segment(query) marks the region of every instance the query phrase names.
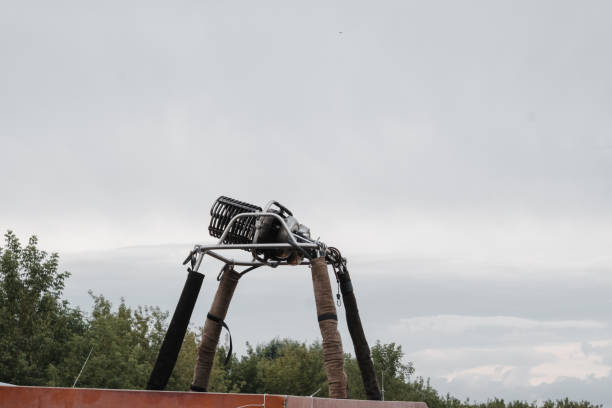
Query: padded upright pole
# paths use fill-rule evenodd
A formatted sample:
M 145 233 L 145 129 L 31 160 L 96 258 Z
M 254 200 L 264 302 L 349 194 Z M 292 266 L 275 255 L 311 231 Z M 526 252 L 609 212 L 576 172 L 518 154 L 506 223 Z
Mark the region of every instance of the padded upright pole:
M 317 313 L 320 329 L 322 336 L 322 345 L 324 360 L 324 364 L 328 380 L 329 388 L 329 397 L 339 399 L 347 398 L 347 378 L 344 368 L 344 356 L 341 338 L 337 328 L 337 317 L 335 305 L 325 257 L 320 257 L 311 261 L 311 269 Z
M 366 339 L 360 317 L 352 284 L 348 270 L 344 270 L 343 273 L 338 274 L 339 281 L 344 304 L 348 328 L 350 333 L 361 374 L 367 398 L 370 400 L 381 400 L 381 393 L 377 383 L 369 346 Z
M 190 389 L 194 391 L 206 392 L 214 360 L 216 349 L 220 336 L 223 325 L 229 306 L 240 276 L 232 267 L 227 266 L 222 274 L 221 280 L 210 310 L 208 314 L 202 334 L 202 339 L 198 349 L 198 357 L 195 365 L 193 382 Z
M 146 389 L 149 390 L 163 390 L 166 386 L 174 367 L 184 339 L 195 304 L 203 282 L 204 275 L 193 271 L 189 271 L 183 290 L 162 344 L 154 367 L 149 378 Z

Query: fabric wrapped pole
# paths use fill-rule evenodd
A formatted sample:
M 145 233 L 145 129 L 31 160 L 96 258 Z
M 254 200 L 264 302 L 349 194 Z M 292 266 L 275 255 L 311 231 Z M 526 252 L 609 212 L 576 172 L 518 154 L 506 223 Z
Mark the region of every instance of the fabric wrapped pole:
M 185 284 L 160 350 L 154 367 L 149 378 L 146 389 L 149 390 L 164 390 L 175 365 L 195 304 L 203 282 L 204 275 L 193 271 L 189 271 Z
M 361 374 L 367 398 L 370 400 L 381 400 L 381 395 L 376 378 L 373 363 L 371 358 L 370 349 L 365 336 L 360 317 L 352 284 L 348 270 L 338 274 L 339 281 L 344 304 L 348 328 L 350 333 Z
M 240 276 L 232 267 L 227 266 L 222 274 L 221 280 L 203 329 L 201 342 L 198 348 L 198 357 L 195 365 L 193 382 L 191 386 L 191 390 L 205 392 L 207 389 L 216 350 L 220 336 L 224 319 L 225 319 L 229 306 Z
M 335 305 L 325 257 L 320 257 L 313 260 L 311 268 L 316 306 L 320 329 L 322 336 L 322 344 L 324 363 L 329 385 L 329 397 L 339 399 L 347 398 L 347 378 L 344 368 L 344 356 L 341 338 L 337 328 L 337 318 Z

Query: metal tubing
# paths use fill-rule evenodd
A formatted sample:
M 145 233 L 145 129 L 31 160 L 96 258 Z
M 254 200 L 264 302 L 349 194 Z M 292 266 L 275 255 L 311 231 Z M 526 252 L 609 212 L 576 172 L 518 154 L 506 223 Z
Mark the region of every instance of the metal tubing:
M 225 318 L 234 292 L 240 276 L 230 265 L 226 265 L 222 275 L 221 280 L 204 326 L 202 333 L 202 340 L 198 348 L 198 356 L 194 370 L 194 378 L 191 386 L 191 390 L 196 391 L 206 391 L 207 389 L 216 350 L 222 328 L 222 322 Z
M 206 252 L 210 250 L 238 249 L 280 249 L 295 248 L 295 245 L 287 243 L 261 243 L 257 244 L 221 244 L 199 245 L 197 247 L 200 252 Z M 314 243 L 297 243 L 297 246 L 302 247 L 300 248 L 315 249 L 319 247 Z
M 329 385 L 329 398 L 343 399 L 347 398 L 347 377 L 344 368 L 344 356 L 341 338 L 337 328 L 337 316 L 325 257 L 318 257 L 312 261 L 312 265 L 311 269 L 317 314 L 322 338 L 322 344 L 324 363 Z
M 178 303 L 160 349 L 155 365 L 150 375 L 146 389 L 149 390 L 163 390 L 166 386 L 174 367 L 184 339 L 195 304 L 203 282 L 204 275 L 193 271 L 189 271 L 188 275 Z
M 269 266 L 269 265 L 261 262 L 247 261 L 237 261 L 232 258 L 228 258 L 221 255 L 213 251 L 207 251 L 206 254 L 227 264 L 238 266 Z M 311 264 L 307 261 L 302 261 L 299 265 L 308 265 Z M 296 265 L 285 263 L 280 263 L 279 266 L 286 265 L 294 266 Z

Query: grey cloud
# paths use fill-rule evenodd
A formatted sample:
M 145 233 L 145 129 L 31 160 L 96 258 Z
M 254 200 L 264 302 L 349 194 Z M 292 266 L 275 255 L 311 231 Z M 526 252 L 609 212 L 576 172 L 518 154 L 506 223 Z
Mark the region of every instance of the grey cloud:
M 606 328 L 586 328 L 580 332 L 570 329 L 557 329 L 554 339 L 579 340 L 583 334 L 596 335 L 609 332 L 612 325 L 609 312 L 611 306 L 608 294 L 612 287 L 612 281 L 598 278 L 599 272 L 586 279 L 566 278 L 559 280 L 549 273 L 527 275 L 524 271 L 515 271 L 514 277 L 500 274 L 494 268 L 488 276 L 477 268 L 484 268 L 478 265 L 464 266 L 472 275 L 466 274 L 465 270 L 449 269 L 447 264 L 434 261 L 404 259 L 380 262 L 351 260 L 351 254 L 347 253 L 350 268 L 368 331 L 386 336 L 380 340 L 392 341 L 399 334 L 394 328 L 402 319 L 451 314 L 473 316 L 490 316 L 501 315 L 541 321 L 570 320 L 592 320 L 607 324 Z M 154 304 L 171 310 L 183 284 L 185 273 L 181 263 L 192 246 L 182 245 L 142 247 L 63 255 L 63 266 L 74 273 L 67 288 L 69 297 L 81 304 L 87 304 L 87 289 L 124 297 L 133 304 Z M 310 314 L 307 305 L 312 302 L 307 268 L 296 269 L 263 270 L 250 275 L 239 288 L 245 298 L 245 304 L 251 302 L 273 305 L 277 295 L 280 303 L 290 299 L 286 313 L 301 313 L 306 321 Z M 489 346 L 488 339 L 498 340 L 513 333 L 482 327 L 464 339 L 451 336 L 433 336 L 428 332 L 421 335 L 411 332 L 409 336 L 408 351 L 429 347 L 462 346 Z M 202 266 L 208 277 L 199 304 L 205 313 L 207 296 L 211 296 L 219 263 L 210 261 Z M 511 337 L 518 342 L 525 337 L 519 332 Z M 583 275 L 586 271 L 576 270 L 573 275 Z M 538 336 L 539 330 L 534 330 L 529 335 Z M 549 330 L 539 334 L 551 336 Z M 311 334 L 317 336 L 315 329 Z
M 585 352 L 584 359 L 601 356 L 602 364 L 610 366 L 609 342 L 612 337 L 612 322 L 607 304 L 612 283 L 608 280 L 584 279 L 558 282 L 547 274 L 525 275 L 524 271 L 514 276 L 483 276 L 477 264 L 456 278 L 438 261 L 404 259 L 400 262 L 362 260 L 358 258 L 349 262 L 367 336 L 372 344 L 377 340 L 401 344 L 408 360 L 415 362 L 418 375 L 429 377 L 441 389 L 480 400 L 494 395 L 525 399 L 566 395 L 541 392 L 543 386 L 518 387 L 528 380 L 531 367 L 555 362 L 558 357 L 545 351 L 549 345 L 574 343 Z M 161 245 L 65 255 L 62 266 L 74 273 L 66 290 L 67 297 L 87 310 L 92 305 L 86 294 L 87 288 L 108 295 L 116 302 L 123 295 L 130 305 L 151 304 L 173 311 L 184 281 L 185 272 L 180 263 L 189 249 L 190 245 Z M 240 282 L 228 316 L 238 353 L 244 352 L 246 340 L 255 345 L 277 336 L 313 341 L 319 338 L 308 268 L 258 269 Z M 425 319 L 430 316 L 451 314 L 493 323 L 493 327 L 474 327 L 462 333 L 446 335 L 434 330 L 397 330 L 400 319 Z M 492 386 L 485 376 L 465 387 L 461 376 L 449 382 L 443 378 L 454 372 L 489 365 L 512 368 L 504 379 L 504 385 Z M 202 265 L 207 276 L 192 318 L 192 328 L 201 326 L 216 287 L 215 277 L 220 265 L 209 260 Z M 342 310 L 339 310 L 341 332 L 348 352 L 352 352 Z M 518 322 L 520 327 L 499 323 L 488 316 L 513 316 L 509 323 Z M 579 308 L 575 303 L 563 303 L 562 299 L 581 299 Z M 576 270 L 568 276 L 583 273 Z

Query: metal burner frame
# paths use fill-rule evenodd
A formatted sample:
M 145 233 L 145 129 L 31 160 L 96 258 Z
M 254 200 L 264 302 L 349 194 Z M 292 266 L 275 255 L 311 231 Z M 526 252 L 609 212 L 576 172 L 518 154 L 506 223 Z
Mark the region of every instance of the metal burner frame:
M 307 252 L 314 250 L 321 256 L 325 256 L 327 247 L 324 243 L 318 240 L 314 241 L 291 232 L 284 220 L 280 215 L 270 212 L 247 212 L 237 214 L 230 220 L 216 244 L 197 244 L 183 263 L 184 265 L 191 261 L 191 270 L 197 273 L 205 256 L 208 255 L 229 265 L 257 267 L 266 266 L 275 267 L 287 265 L 289 266 L 306 265 L 310 265 L 310 259 L 306 258 L 299 264 L 293 264 L 289 263 L 285 260 L 281 261 L 261 260 L 254 257 L 252 261 L 241 261 L 221 255 L 218 251 L 242 249 L 240 250 L 275 249 L 300 249 Z M 288 233 L 289 239 L 289 243 L 275 243 L 225 244 L 223 243 L 232 227 L 238 219 L 247 217 L 271 217 L 275 218 L 279 221 L 282 228 Z

